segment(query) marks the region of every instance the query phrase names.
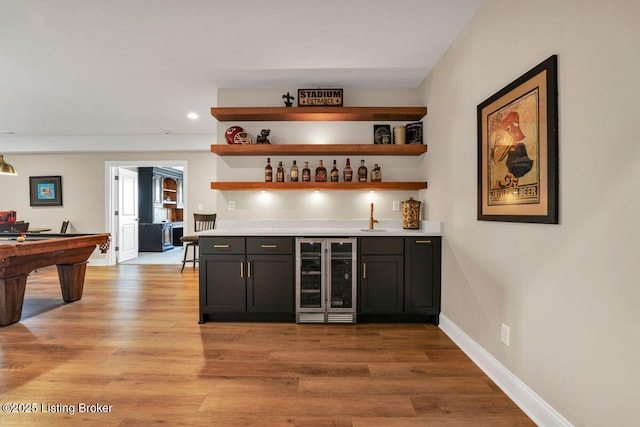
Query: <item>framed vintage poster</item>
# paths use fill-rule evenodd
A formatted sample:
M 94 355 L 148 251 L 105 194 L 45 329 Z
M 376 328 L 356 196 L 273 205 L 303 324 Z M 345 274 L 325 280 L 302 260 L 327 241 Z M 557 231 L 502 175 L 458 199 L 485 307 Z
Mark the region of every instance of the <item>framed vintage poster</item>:
M 62 197 L 61 176 L 40 176 L 36 177 L 29 177 L 30 187 L 30 206 L 62 206 Z
M 557 56 L 553 55 L 477 106 L 478 137 L 478 220 L 558 224 L 558 119 L 557 96 Z

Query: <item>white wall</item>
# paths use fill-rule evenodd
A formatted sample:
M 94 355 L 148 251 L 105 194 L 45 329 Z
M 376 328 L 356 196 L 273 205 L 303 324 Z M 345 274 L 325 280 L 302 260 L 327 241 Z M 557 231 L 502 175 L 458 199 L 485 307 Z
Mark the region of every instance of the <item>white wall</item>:
M 392 202 L 405 200 L 411 197 L 418 199 L 420 195 L 418 191 L 378 191 L 374 193 L 354 191 L 324 192 L 315 193 L 310 191 L 283 192 L 271 191 L 263 193 L 256 191 L 216 191 L 220 218 L 239 219 L 368 219 L 370 201 L 375 203 L 375 218 L 388 220 L 401 219 L 401 213 L 392 210 Z M 224 133 L 229 126 L 240 125 L 254 138 L 265 128 L 271 129 L 270 140 L 272 144 L 320 144 L 373 143 L 373 122 L 249 122 L 233 123 L 219 123 L 217 129 L 218 143 L 225 144 Z M 321 158 L 329 171 L 334 158 L 341 173 L 348 157 L 355 172 L 359 166 L 360 160 L 364 159 L 370 172 L 376 162 L 382 169 L 383 181 L 423 181 L 425 177 L 423 163 L 423 157 L 365 156 L 270 156 L 274 170 L 280 160 L 288 171 L 294 159 L 301 170 L 306 160 L 313 173 Z M 344 88 L 344 106 L 422 106 L 417 89 L 366 89 Z M 289 92 L 296 96 L 296 88 L 278 89 L 219 89 L 217 106 L 231 107 L 248 106 L 283 106 L 282 94 Z M 267 157 L 217 157 L 217 181 L 264 181 L 264 169 Z M 226 209 L 228 201 L 235 201 L 236 208 L 233 212 Z M 380 122 L 392 126 L 408 122 Z M 429 219 L 426 208 L 422 219 Z
M 423 103 L 429 107 L 425 130 L 429 151 L 426 158 L 431 214 L 444 221 L 443 276 L 443 313 L 571 422 L 583 426 L 637 426 L 640 415 L 637 402 L 640 371 L 637 364 L 640 359 L 640 293 L 638 249 L 640 206 L 638 195 L 640 148 L 637 135 L 640 53 L 638 46 L 640 2 L 633 0 L 600 1 L 596 0 L 488 0 L 421 86 Z M 546 225 L 476 221 L 477 162 L 476 105 L 551 55 L 558 54 L 560 191 L 560 225 Z M 511 327 L 511 347 L 500 343 L 500 323 Z

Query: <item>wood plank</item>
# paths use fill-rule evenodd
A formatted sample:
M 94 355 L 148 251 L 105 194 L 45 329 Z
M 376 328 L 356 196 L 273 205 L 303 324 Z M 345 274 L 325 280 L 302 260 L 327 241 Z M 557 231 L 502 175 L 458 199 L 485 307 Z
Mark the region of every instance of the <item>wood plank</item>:
M 252 144 L 248 145 L 236 144 L 212 144 L 210 149 L 212 153 L 222 156 L 260 156 L 293 155 L 303 154 L 308 155 L 377 155 L 400 156 L 418 156 L 427 152 L 427 145 L 419 144 L 407 144 L 403 145 L 387 144 Z
M 24 299 L 25 314 L 20 322 L 3 328 L 0 338 L 0 401 L 21 402 L 112 405 L 112 412 L 68 415 L 63 413 L 2 414 L 3 425 L 59 425 L 132 426 L 157 424 L 186 425 L 334 427 L 451 425 L 460 426 L 533 426 L 525 414 L 502 392 L 433 324 L 300 325 L 293 323 L 198 323 L 198 269 L 180 272 L 180 265 L 126 265 L 102 267 L 88 265 L 83 299 L 70 305 L 60 305 L 57 271 L 55 267 L 42 268 L 29 276 Z
M 427 107 L 211 107 L 211 114 L 220 122 L 254 121 L 419 121 L 427 114 Z
M 285 190 L 292 191 L 326 191 L 359 190 L 363 191 L 378 190 L 386 191 L 407 190 L 418 190 L 427 189 L 427 182 L 316 182 L 211 182 L 211 189 L 218 190 L 239 190 L 243 191 L 248 190 L 276 190 L 281 191 Z

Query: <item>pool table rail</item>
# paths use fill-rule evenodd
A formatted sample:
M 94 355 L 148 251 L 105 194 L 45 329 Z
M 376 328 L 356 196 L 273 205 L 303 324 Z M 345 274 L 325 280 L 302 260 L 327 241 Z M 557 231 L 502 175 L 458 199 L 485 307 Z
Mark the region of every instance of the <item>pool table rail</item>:
M 23 242 L 2 240 L 0 244 L 0 326 L 4 326 L 20 321 L 28 274 L 37 269 L 53 265 L 57 266 L 63 300 L 67 302 L 77 301 L 82 298 L 86 266 L 89 258 L 97 246 L 103 253 L 108 249 L 111 236 L 107 233 L 74 235 L 41 234 L 34 238 Z M 3 232 L 3 238 L 9 238 Z

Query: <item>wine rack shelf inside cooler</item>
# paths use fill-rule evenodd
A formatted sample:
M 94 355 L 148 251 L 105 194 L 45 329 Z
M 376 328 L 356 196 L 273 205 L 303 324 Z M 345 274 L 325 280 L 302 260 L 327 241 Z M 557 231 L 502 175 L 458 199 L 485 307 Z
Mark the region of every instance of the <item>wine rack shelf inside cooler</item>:
M 322 305 L 322 283 L 323 279 L 322 262 L 322 245 L 308 245 L 312 251 L 302 252 L 300 255 L 301 264 L 300 269 L 300 306 L 304 308 L 320 308 Z

